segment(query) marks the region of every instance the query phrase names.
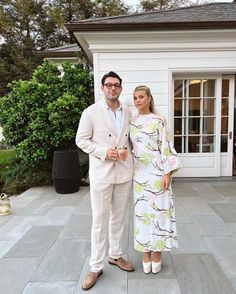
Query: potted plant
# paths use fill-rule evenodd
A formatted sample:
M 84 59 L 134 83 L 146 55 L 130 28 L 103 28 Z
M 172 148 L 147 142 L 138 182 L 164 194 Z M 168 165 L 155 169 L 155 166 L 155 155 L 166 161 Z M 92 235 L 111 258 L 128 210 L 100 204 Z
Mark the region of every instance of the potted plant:
M 7 215 L 11 213 L 11 207 L 9 198 L 7 194 L 3 193 L 1 193 L 0 198 L 0 213 L 1 217 L 3 215 Z

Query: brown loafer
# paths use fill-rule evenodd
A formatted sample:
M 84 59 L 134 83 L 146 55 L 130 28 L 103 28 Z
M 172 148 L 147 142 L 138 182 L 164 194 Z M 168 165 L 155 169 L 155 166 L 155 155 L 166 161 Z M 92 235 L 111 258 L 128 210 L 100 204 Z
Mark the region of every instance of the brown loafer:
M 108 262 L 109 264 L 118 266 L 121 269 L 125 271 L 131 272 L 134 271 L 134 266 L 132 264 L 125 260 L 121 257 L 117 259 L 112 259 L 114 258 L 109 257 Z
M 89 272 L 89 273 L 85 279 L 83 283 L 82 288 L 84 290 L 88 290 L 92 288 L 96 283 L 98 278 L 102 275 L 103 271 L 103 270 L 98 271 L 100 272 Z

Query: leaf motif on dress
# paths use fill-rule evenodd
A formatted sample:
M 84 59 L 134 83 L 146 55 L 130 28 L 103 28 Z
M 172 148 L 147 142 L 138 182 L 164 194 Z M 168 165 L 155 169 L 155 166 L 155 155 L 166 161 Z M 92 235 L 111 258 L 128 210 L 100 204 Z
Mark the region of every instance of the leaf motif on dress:
M 164 240 L 158 240 L 156 243 L 156 245 L 157 251 L 161 251 L 165 248 L 165 244 Z
M 145 248 L 143 245 L 139 244 L 137 244 L 135 249 L 142 252 L 146 249 Z
M 170 150 L 167 146 L 164 150 L 164 155 L 165 157 L 169 157 L 170 155 Z
M 156 131 L 158 125 L 157 122 L 153 122 L 148 125 L 148 129 L 151 133 L 152 132 Z
M 136 236 L 140 234 L 140 229 L 138 227 L 134 227 L 134 236 Z
M 130 131 L 131 135 L 135 137 L 138 133 L 139 132 L 137 128 L 132 126 L 131 125 Z
M 171 208 L 169 209 L 168 209 L 165 213 L 167 217 L 167 218 L 171 219 L 173 215 L 173 209 Z
M 140 162 L 144 165 L 149 165 L 149 162 L 150 164 L 153 158 L 153 154 L 145 153 L 143 154 L 141 154 L 140 157 Z
M 150 225 L 154 218 L 155 218 L 155 214 L 149 213 L 144 213 L 141 220 L 145 225 Z
M 158 180 L 154 182 L 154 188 L 156 191 L 160 191 L 162 188 L 162 181 Z
M 143 186 L 137 183 L 135 183 L 134 186 L 134 191 L 138 194 L 142 193 L 143 189 L 144 189 Z

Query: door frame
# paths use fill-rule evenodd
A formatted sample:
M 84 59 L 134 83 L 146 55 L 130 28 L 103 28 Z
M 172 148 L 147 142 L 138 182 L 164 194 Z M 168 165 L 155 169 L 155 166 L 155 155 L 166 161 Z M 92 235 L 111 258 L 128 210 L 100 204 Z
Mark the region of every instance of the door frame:
M 174 134 L 174 79 L 215 79 L 216 81 L 215 98 L 216 96 L 215 108 L 216 106 L 215 113 L 215 152 L 211 153 L 186 153 L 179 154 L 180 160 L 182 157 L 183 166 L 186 166 L 186 172 L 184 168 L 177 174 L 177 177 L 219 177 L 223 175 L 221 169 L 221 154 L 220 150 L 221 146 L 221 118 L 221 101 L 222 79 L 226 77 L 222 73 L 216 72 L 207 72 L 203 70 L 202 72 L 197 71 L 195 72 L 190 72 L 182 70 L 177 72 L 173 71 L 169 71 L 170 82 L 171 88 L 169 98 L 169 116 L 170 126 L 173 136 Z M 202 158 L 207 157 L 214 164 L 211 168 L 203 167 L 195 170 L 197 172 L 191 171 L 191 166 L 189 166 L 189 161 L 192 157 L 192 162 L 196 162 Z M 229 114 L 229 127 L 228 129 L 232 128 L 232 121 L 233 117 Z M 230 148 L 228 150 L 228 155 L 231 154 L 232 159 L 232 144 L 227 143 Z M 232 167 L 231 169 L 231 176 L 232 174 Z M 233 99 L 229 99 L 230 102 Z M 231 87 L 230 92 L 231 94 Z M 187 163 L 187 165 L 184 164 Z

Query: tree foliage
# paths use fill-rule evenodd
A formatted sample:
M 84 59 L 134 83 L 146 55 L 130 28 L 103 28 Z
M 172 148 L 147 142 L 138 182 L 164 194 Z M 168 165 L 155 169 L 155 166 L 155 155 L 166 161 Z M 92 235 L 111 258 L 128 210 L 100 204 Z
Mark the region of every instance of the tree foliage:
M 111 16 L 128 13 L 130 8 L 124 4 L 122 0 L 30 0 L 0 0 L 0 38 L 4 41 L 2 45 L 0 42 L 0 73 L 3 78 L 0 82 L 0 98 L 9 91 L 7 87 L 8 83 L 21 77 L 21 79 L 28 79 L 34 70 L 43 60 L 37 55 L 37 51 L 60 46 L 75 42 L 69 34 L 64 25 L 66 23 L 70 21 L 80 20 L 104 16 Z
M 169 9 L 173 8 L 177 8 L 185 5 L 188 4 L 186 0 L 141 0 L 140 2 L 141 10 L 145 12 L 156 10 Z
M 64 73 L 63 77 L 59 77 L 57 67 L 46 62 L 35 70 L 31 79 L 26 81 L 16 81 L 11 84 L 11 92 L 0 100 L 0 123 L 2 127 L 6 143 L 16 147 L 17 155 L 21 162 L 28 166 L 37 166 L 43 161 L 52 159 L 53 150 L 56 150 L 76 148 L 74 141 L 77 127 L 82 111 L 90 104 L 93 97 L 93 79 L 88 69 L 82 65 L 63 64 Z

